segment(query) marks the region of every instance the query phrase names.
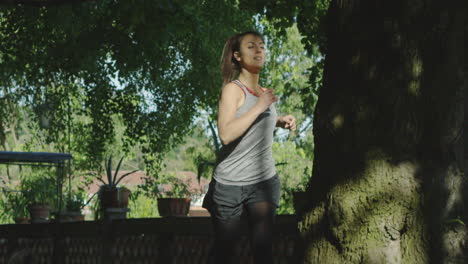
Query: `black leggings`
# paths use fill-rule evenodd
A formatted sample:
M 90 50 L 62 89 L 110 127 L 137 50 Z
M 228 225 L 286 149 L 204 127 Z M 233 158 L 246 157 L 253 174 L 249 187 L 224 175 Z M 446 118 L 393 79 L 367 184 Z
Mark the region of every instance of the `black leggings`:
M 276 206 L 268 202 L 257 202 L 246 205 L 250 236 L 250 242 L 253 254 L 255 264 L 273 264 L 272 249 L 272 236 L 275 217 Z M 237 264 L 234 257 L 236 248 L 241 236 L 241 218 L 235 219 L 223 220 L 213 217 L 215 234 L 214 257 L 214 264 Z

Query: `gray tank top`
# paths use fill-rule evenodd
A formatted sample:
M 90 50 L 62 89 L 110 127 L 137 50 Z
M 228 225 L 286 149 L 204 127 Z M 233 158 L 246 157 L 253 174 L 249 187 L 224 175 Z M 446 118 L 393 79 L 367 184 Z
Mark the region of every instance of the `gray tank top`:
M 216 165 L 213 176 L 214 179 L 222 184 L 239 186 L 253 184 L 273 177 L 276 173 L 274 160 L 272 154 L 273 133 L 276 125 L 277 117 L 277 113 L 273 103 L 269 108 L 262 113 L 258 117 L 242 136 L 227 145 L 223 145 L 218 154 Z M 245 95 L 245 101 L 243 105 L 237 109 L 236 117 L 239 117 L 250 110 L 254 106 L 258 99 L 252 92 L 239 81 L 232 81 L 239 86 L 243 91 Z

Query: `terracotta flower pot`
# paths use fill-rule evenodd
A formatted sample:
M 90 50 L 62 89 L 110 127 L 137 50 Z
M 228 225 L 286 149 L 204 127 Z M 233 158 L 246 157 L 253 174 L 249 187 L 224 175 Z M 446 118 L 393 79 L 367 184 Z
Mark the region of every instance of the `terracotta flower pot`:
M 160 216 L 164 217 L 171 216 L 187 216 L 189 212 L 191 200 L 191 198 L 158 198 L 158 208 Z
M 77 215 L 73 216 L 72 217 L 73 222 L 80 222 L 85 221 L 85 215 L 79 214 L 81 215 Z
M 119 188 L 115 189 L 103 189 L 100 197 L 101 207 L 104 208 L 127 208 L 128 206 L 129 195 L 131 194 L 130 190 L 129 190 L 125 188 Z
M 31 223 L 42 223 L 49 222 L 50 206 L 45 204 L 33 204 L 28 206 L 28 209 L 30 213 L 31 217 Z
M 67 211 L 69 212 L 64 212 L 59 215 L 59 221 L 62 222 L 77 222 L 84 221 L 85 217 L 86 216 L 82 215 L 80 211 Z

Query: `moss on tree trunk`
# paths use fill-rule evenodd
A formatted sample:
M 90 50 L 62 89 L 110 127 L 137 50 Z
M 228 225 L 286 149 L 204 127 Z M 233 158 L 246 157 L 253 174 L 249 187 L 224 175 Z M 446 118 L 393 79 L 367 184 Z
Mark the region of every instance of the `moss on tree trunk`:
M 467 203 L 468 181 L 464 173 L 465 162 L 463 150 L 464 105 L 467 75 L 464 35 L 466 31 L 466 7 L 462 6 L 461 1 L 450 3 L 439 1 L 406 0 L 386 1 L 332 1 L 326 21 L 328 32 L 323 86 L 316 108 L 314 124 L 315 146 L 314 172 L 307 193 L 307 207 L 301 212 L 299 226 L 305 242 L 304 263 L 466 263 L 467 229 L 468 220 L 464 208 Z

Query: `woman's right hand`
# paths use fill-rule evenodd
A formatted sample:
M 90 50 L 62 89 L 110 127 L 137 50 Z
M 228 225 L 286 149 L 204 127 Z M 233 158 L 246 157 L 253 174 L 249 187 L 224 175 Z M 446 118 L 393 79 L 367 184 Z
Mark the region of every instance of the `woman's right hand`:
M 275 91 L 272 89 L 266 89 L 259 97 L 256 103 L 256 104 L 262 112 L 269 108 L 270 105 L 278 100 L 278 97 L 272 93 Z

